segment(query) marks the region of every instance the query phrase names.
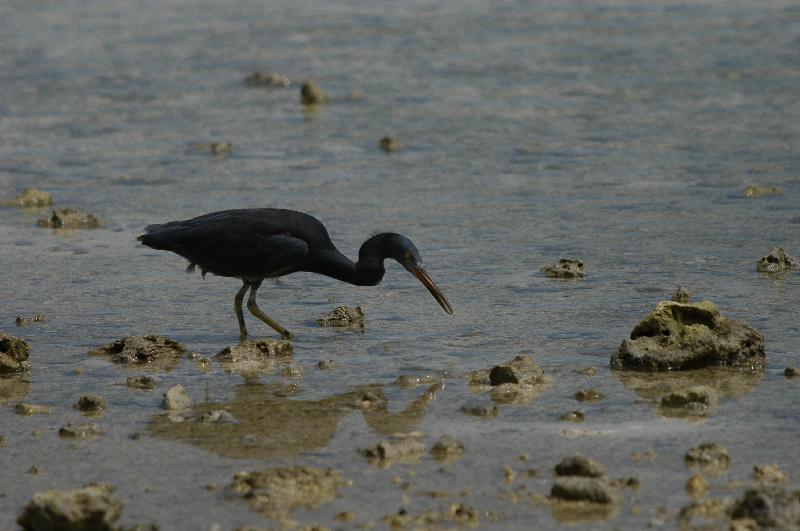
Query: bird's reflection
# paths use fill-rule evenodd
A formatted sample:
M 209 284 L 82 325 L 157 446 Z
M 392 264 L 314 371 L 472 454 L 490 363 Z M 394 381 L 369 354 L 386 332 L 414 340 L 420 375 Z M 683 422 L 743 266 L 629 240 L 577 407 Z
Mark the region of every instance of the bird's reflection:
M 413 431 L 425 414 L 428 405 L 442 387 L 440 383 L 432 385 L 401 412 L 389 413 L 388 400 L 382 386 L 377 384 L 360 386 L 348 392 L 318 400 L 303 400 L 291 398 L 291 388 L 280 384 L 265 384 L 252 377 L 235 388 L 234 398 L 226 402 L 206 402 L 197 405 L 180 417 L 163 414 L 155 416 L 148 425 L 148 432 L 157 437 L 184 441 L 227 457 L 238 458 L 287 458 L 325 447 L 331 442 L 338 424 L 345 415 L 354 410 L 361 410 L 367 425 L 379 435 Z

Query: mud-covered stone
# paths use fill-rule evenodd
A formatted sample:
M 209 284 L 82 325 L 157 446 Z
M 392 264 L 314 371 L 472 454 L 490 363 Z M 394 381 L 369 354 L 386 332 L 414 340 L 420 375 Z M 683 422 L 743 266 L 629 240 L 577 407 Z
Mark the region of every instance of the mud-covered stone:
M 30 325 L 30 324 L 44 321 L 44 315 L 40 314 L 31 317 L 17 316 L 15 319 L 15 325 L 18 327 L 22 327 Z
M 255 340 L 249 340 L 226 347 L 214 356 L 226 372 L 245 373 L 259 373 L 273 370 L 279 361 L 290 361 L 293 350 L 291 341 L 269 338 Z
M 305 466 L 271 468 L 254 472 L 240 472 L 235 475 L 232 485 L 232 491 L 247 500 L 252 508 L 263 515 L 272 517 L 285 515 L 298 508 L 313 508 L 320 504 L 328 502 L 334 499 L 339 488 L 350 483 L 336 471 L 331 469 L 326 470 Z
M 105 346 L 90 350 L 88 354 L 107 357 L 114 363 L 157 371 L 167 371 L 172 369 L 178 364 L 186 349 L 183 345 L 178 342 L 159 335 L 148 335 L 144 336 L 129 336 L 116 340 Z
M 140 389 L 148 389 L 146 390 L 154 389 L 157 383 L 156 379 L 152 377 L 144 375 L 137 376 L 131 376 L 126 379 L 126 383 L 127 387 L 131 388 Z
M 721 316 L 716 306 L 708 301 L 691 304 L 684 304 L 672 301 L 663 301 L 657 305 L 654 311 L 639 323 L 611 357 L 611 368 L 648 371 L 663 371 L 693 369 L 711 366 L 725 366 L 752 369 L 763 369 L 765 357 L 763 336 L 749 325 Z
M 601 400 L 605 397 L 603 393 L 593 388 L 583 389 L 578 390 L 575 394 L 575 400 L 582 402 L 596 402 Z
M 444 510 L 439 511 L 431 510 L 414 514 L 403 509 L 394 514 L 384 516 L 382 520 L 389 528 L 394 529 L 433 530 L 441 529 L 464 528 L 478 526 L 479 518 L 477 511 L 470 506 L 460 503 L 452 503 Z
M 759 483 L 766 484 L 775 484 L 788 482 L 790 477 L 776 464 L 766 464 L 764 465 L 754 465 L 753 472 L 753 479 Z
M 425 452 L 425 447 L 422 440 L 422 435 L 418 433 L 412 433 L 408 434 L 395 434 L 361 451 L 362 455 L 368 458 L 387 462 L 402 461 L 408 458 L 415 459 Z
M 541 271 L 548 277 L 552 278 L 575 279 L 580 279 L 586 277 L 586 269 L 584 263 L 579 260 L 562 258 L 555 264 L 541 268 Z
M 187 409 L 191 407 L 192 403 L 185 389 L 182 385 L 178 384 L 170 388 L 163 396 L 163 400 L 162 405 L 164 409 L 172 411 L 179 411 Z
M 496 366 L 491 369 L 489 373 L 489 383 L 494 386 L 500 385 L 505 383 L 520 384 L 524 383 L 533 385 L 544 383 L 545 379 L 544 374 L 541 368 L 530 356 L 524 355 L 520 355 L 505 364 Z
M 19 338 L 0 332 L 0 374 L 5 373 L 22 372 L 30 369 L 29 355 L 30 347 L 24 339 Z
M 82 212 L 72 208 L 62 208 L 54 211 L 49 218 L 42 218 L 37 221 L 37 225 L 41 227 L 57 229 L 95 229 L 100 227 L 100 221 L 94 214 Z
M 555 472 L 557 476 L 574 476 L 593 477 L 597 478 L 605 476 L 605 468 L 602 464 L 584 456 L 579 454 L 575 454 L 567 457 L 557 464 L 555 468 Z
M 439 438 L 430 450 L 431 454 L 439 461 L 449 461 L 457 457 L 463 456 L 464 452 L 464 444 L 449 435 L 444 435 Z
M 351 327 L 358 326 L 363 327 L 365 323 L 364 317 L 364 313 L 360 306 L 353 308 L 346 306 L 340 306 L 316 320 L 321 326 L 340 327 Z
M 386 137 L 381 138 L 379 142 L 379 147 L 383 150 L 387 152 L 393 152 L 399 150 L 399 143 L 393 138 L 389 136 L 384 136 Z
M 773 486 L 748 489 L 742 498 L 736 501 L 731 508 L 730 515 L 733 519 L 749 518 L 755 521 L 759 526 L 783 529 L 800 529 L 800 490 L 789 490 L 780 487 Z
M 44 414 L 51 414 L 53 410 L 52 406 L 29 404 L 20 402 L 15 405 L 15 412 L 17 415 L 28 416 Z
M 16 198 L 0 201 L 0 204 L 10 206 L 25 208 L 32 208 L 50 206 L 52 203 L 52 198 L 49 192 L 39 190 L 35 188 L 29 188 L 21 192 Z
M 618 496 L 615 489 L 604 480 L 599 478 L 575 476 L 564 476 L 556 478 L 551 490 L 551 498 L 567 501 L 582 501 L 603 504 L 612 504 L 618 502 Z
M 75 408 L 84 413 L 91 414 L 97 414 L 101 413 L 106 409 L 107 405 L 106 401 L 100 395 L 82 395 L 74 405 Z
M 718 403 L 718 398 L 715 390 L 711 387 L 707 385 L 699 385 L 683 389 L 674 391 L 662 397 L 660 404 L 663 412 L 668 416 L 672 416 L 680 414 L 693 415 L 707 415 Z
M 800 265 L 800 261 L 786 253 L 783 247 L 773 247 L 768 254 L 762 257 L 756 265 L 756 271 L 764 273 L 782 273 L 787 271 Z
M 689 290 L 683 286 L 679 286 L 676 291 L 672 296 L 671 301 L 677 302 L 685 304 L 689 303 L 691 298 L 691 294 Z
M 699 474 L 695 474 L 690 477 L 685 486 L 685 489 L 690 496 L 696 499 L 702 498 L 709 492 L 710 486 L 708 482 Z
M 684 458 L 687 466 L 692 467 L 697 467 L 702 471 L 716 475 L 720 474 L 726 471 L 730 464 L 730 457 L 727 450 L 722 446 L 716 443 L 704 443 L 688 450 Z
M 54 490 L 35 493 L 17 521 L 25 531 L 116 531 L 116 522 L 120 517 L 123 510 L 123 504 L 114 494 L 116 490 L 113 486 L 102 483 L 95 485 L 90 485 L 80 489 L 60 491 Z

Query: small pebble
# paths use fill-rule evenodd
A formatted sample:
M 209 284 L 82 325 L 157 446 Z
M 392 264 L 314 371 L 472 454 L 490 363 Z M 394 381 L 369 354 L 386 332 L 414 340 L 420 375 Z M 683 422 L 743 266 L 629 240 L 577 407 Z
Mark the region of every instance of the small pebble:
M 800 370 L 795 367 L 787 367 L 784 371 L 784 376 L 787 378 L 795 378 L 799 376 L 800 376 Z

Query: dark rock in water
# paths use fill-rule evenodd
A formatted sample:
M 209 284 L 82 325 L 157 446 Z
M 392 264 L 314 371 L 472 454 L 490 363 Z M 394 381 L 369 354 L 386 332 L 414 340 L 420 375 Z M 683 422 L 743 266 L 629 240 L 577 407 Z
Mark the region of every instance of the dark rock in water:
M 688 289 L 682 286 L 679 286 L 676 291 L 672 296 L 671 301 L 677 302 L 685 304 L 689 303 L 691 298 L 691 294 Z
M 37 314 L 36 316 L 30 317 L 17 316 L 15 320 L 16 327 L 20 327 L 27 326 L 31 324 L 36 322 L 40 322 L 44 321 L 44 316 L 41 314 Z
M 391 137 L 385 136 L 379 141 L 379 145 L 381 149 L 387 152 L 393 152 L 399 149 L 399 145 L 397 141 Z
M 303 105 L 319 105 L 327 102 L 328 98 L 324 91 L 316 85 L 315 81 L 308 80 L 303 83 L 301 87 L 301 101 Z
M 115 522 L 120 518 L 124 505 L 113 495 L 116 490 L 113 486 L 102 483 L 74 490 L 64 491 L 53 490 L 35 493 L 17 521 L 25 531 L 42 531 L 46 530 L 67 531 L 113 531 L 117 529 Z
M 704 443 L 699 446 L 691 449 L 685 454 L 685 462 L 688 467 L 699 467 L 700 470 L 711 475 L 718 475 L 726 471 L 730 464 L 730 458 L 726 449 L 722 446 L 716 443 Z
M 463 455 L 464 453 L 464 445 L 459 441 L 448 435 L 444 435 L 434 444 L 430 451 L 436 460 L 442 462 L 449 462 Z
M 593 388 L 588 389 L 582 389 L 576 392 L 575 396 L 576 400 L 583 402 L 595 402 L 603 399 L 604 395 L 600 392 Z
M 760 527 L 773 527 L 781 529 L 800 529 L 800 490 L 789 491 L 783 488 L 775 487 L 760 487 L 747 490 L 742 499 L 736 501 L 731 509 L 730 516 L 735 519 L 748 518 L 753 519 Z
M 14 199 L 0 201 L 0 204 L 11 206 L 26 208 L 32 208 L 50 206 L 52 202 L 51 194 L 49 192 L 41 191 L 35 188 L 28 188 L 22 192 Z
M 545 379 L 543 371 L 540 367 L 530 356 L 524 355 L 519 355 L 509 362 L 503 365 L 499 365 L 492 368 L 489 373 L 489 380 L 491 385 L 495 386 L 506 383 L 521 384 L 528 384 L 532 385 L 544 383 Z
M 112 362 L 121 364 L 147 368 L 155 370 L 170 370 L 176 366 L 186 350 L 179 342 L 158 335 L 148 335 L 146 336 L 129 336 L 115 341 L 104 347 L 90 350 L 88 354 L 108 357 Z
M 282 75 L 266 72 L 257 71 L 246 77 L 245 82 L 249 87 L 285 87 L 290 85 L 290 81 L 288 77 Z
M 791 269 L 800 265 L 800 261 L 792 256 L 788 255 L 782 247 L 773 247 L 768 254 L 760 259 L 756 267 L 757 272 L 774 274 L 779 273 L 783 273 Z
M 765 357 L 763 336 L 751 327 L 743 323 L 721 316 L 716 306 L 708 301 L 691 304 L 684 304 L 671 301 L 663 301 L 657 305 L 653 312 L 638 324 L 632 332 L 629 339 L 625 339 L 611 358 L 611 368 L 650 371 L 663 371 L 693 369 L 711 366 L 727 366 L 751 369 L 763 369 Z
M 30 369 L 30 363 L 28 360 L 30 348 L 28 344 L 25 340 L 0 332 L 0 374 L 5 373 L 22 372 Z
M 795 367 L 787 367 L 784 371 L 784 376 L 787 378 L 795 378 L 799 376 L 800 376 L 800 370 L 799 370 Z
M 610 504 L 618 502 L 618 496 L 614 488 L 604 480 L 590 477 L 570 476 L 556 478 L 551 490 L 551 498 L 568 501 L 582 501 L 603 504 Z
M 555 470 L 556 475 L 561 476 L 578 476 L 599 478 L 605 476 L 605 467 L 601 464 L 593 460 L 578 454 L 564 458 L 561 462 L 556 465 Z
M 541 268 L 541 271 L 544 272 L 547 277 L 569 279 L 577 279 L 584 278 L 586 274 L 586 269 L 584 263 L 579 260 L 561 258 L 557 264 Z
M 126 383 L 127 387 L 131 388 L 146 389 L 154 389 L 157 383 L 155 379 L 149 376 L 140 375 L 142 376 L 131 376 L 126 379 Z
M 60 229 L 94 229 L 100 227 L 100 222 L 97 217 L 89 213 L 84 213 L 71 208 L 64 208 L 55 210 L 50 218 L 42 218 L 37 221 L 37 225 L 41 227 Z

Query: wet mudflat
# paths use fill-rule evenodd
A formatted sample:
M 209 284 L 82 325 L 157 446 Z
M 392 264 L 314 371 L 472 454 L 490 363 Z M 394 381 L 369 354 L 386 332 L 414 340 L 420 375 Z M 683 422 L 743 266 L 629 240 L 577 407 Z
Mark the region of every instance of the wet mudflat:
M 756 269 L 779 246 L 792 258 L 800 255 L 797 71 L 800 66 L 800 10 L 791 2 L 674 5 L 627 2 L 504 4 L 297 4 L 283 8 L 255 2 L 203 7 L 174 0 L 153 11 L 95 1 L 79 5 L 12 2 L 11 14 L 0 19 L 0 200 L 0 332 L 28 341 L 27 360 L 6 350 L 0 382 L 0 530 L 13 529 L 36 492 L 79 489 L 93 482 L 113 525 L 157 524 L 162 530 L 319 525 L 329 528 L 406 526 L 557 529 L 577 522 L 609 530 L 725 523 L 767 496 L 786 511 L 773 519 L 785 527 L 800 480 L 796 446 L 800 435 L 800 378 L 784 376 L 798 362 L 800 271 L 779 257 Z M 448 317 L 402 267 L 391 263 L 380 287 L 355 287 L 300 273 L 260 289 L 261 308 L 295 334 L 290 351 L 274 345 L 240 349 L 232 301 L 240 281 L 185 273 L 181 258 L 143 248 L 134 240 L 145 225 L 227 208 L 292 207 L 323 219 L 340 249 L 355 259 L 360 243 L 375 231 L 392 230 L 411 237 L 456 312 Z M 611 358 L 636 327 L 680 286 L 763 336 L 764 368 L 649 372 L 610 369 Z M 690 342 L 712 341 L 696 312 L 677 311 L 681 325 L 635 334 L 648 339 L 676 330 Z M 364 326 L 326 327 L 316 321 L 340 306 L 361 307 Z M 57 224 L 36 225 L 65 207 L 97 218 L 99 226 Z M 552 279 L 540 271 L 564 258 L 581 261 L 586 275 Z M 308 79 L 325 94 L 325 104 L 302 103 L 301 86 Z M 271 329 L 247 315 L 253 341 L 274 336 Z M 29 187 L 50 193 L 49 202 L 18 200 Z M 387 153 L 376 139 L 393 138 L 400 148 Z M 256 71 L 279 81 L 247 85 Z M 211 144 L 234 146 L 217 155 Z

